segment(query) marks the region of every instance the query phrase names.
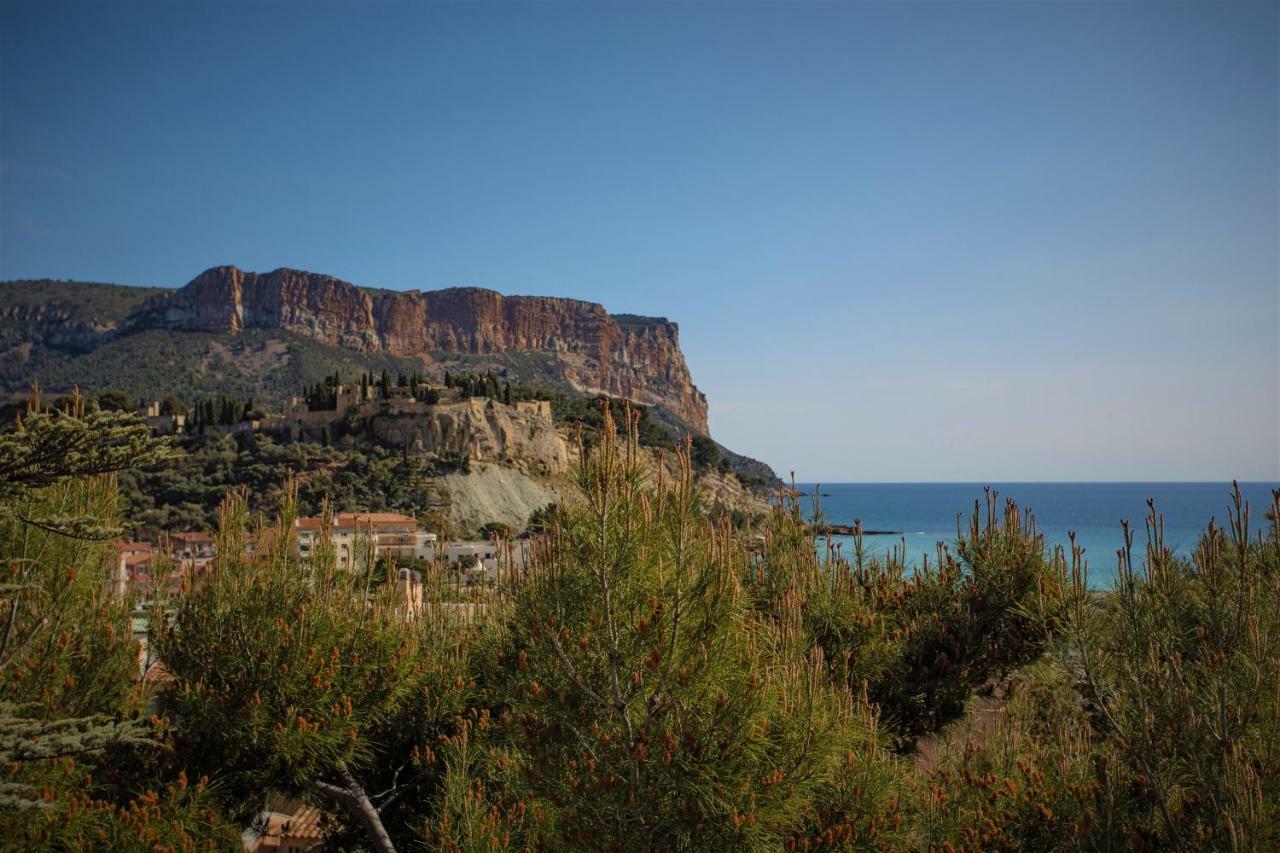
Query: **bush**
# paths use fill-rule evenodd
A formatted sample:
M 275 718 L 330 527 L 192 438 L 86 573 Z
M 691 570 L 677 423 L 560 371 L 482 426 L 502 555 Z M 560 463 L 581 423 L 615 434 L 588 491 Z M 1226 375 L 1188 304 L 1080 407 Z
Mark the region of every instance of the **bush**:
M 796 625 L 800 613 L 785 609 L 772 619 L 756 609 L 740 575 L 742 553 L 729 527 L 708 521 L 693 483 L 688 445 L 679 454 L 683 475 L 677 482 L 651 486 L 638 460 L 635 427 L 619 441 L 607 411 L 597 448 L 586 456 L 579 474 L 580 500 L 563 508 L 532 565 L 508 587 L 507 637 L 484 680 L 498 715 L 491 743 L 511 771 L 492 795 L 492 814 L 520 816 L 512 843 L 565 849 L 776 848 L 814 834 L 849 841 L 891 831 L 883 805 L 892 787 L 891 765 L 877 741 L 873 718 L 850 692 L 827 682 L 821 652 L 812 652 Z
M 0 436 L 0 564 L 6 568 L 0 590 L 0 758 L 5 771 L 0 787 L 0 829 L 6 850 L 113 850 L 194 849 L 196 844 L 230 850 L 240 836 L 211 806 L 203 780 L 167 773 L 165 726 L 146 717 L 147 696 L 138 674 L 138 649 L 130 626 L 130 598 L 114 587 L 117 556 L 109 538 L 119 533 L 118 495 L 112 472 L 162 459 L 165 449 L 134 416 L 105 410 L 86 411 L 85 400 L 75 394 L 58 414 L 43 410 L 38 394 L 14 431 Z
M 1132 534 L 1126 526 L 1117 582 L 1109 594 L 1088 590 L 1087 567 L 1076 552 L 1063 628 L 1047 661 L 1021 673 L 990 734 L 964 746 L 953 742 L 920 786 L 920 838 L 926 845 L 1008 850 L 1037 849 L 1265 850 L 1280 845 L 1280 572 L 1280 534 L 1273 523 L 1265 534 L 1250 534 L 1249 513 L 1236 490 L 1226 530 L 1210 525 L 1190 560 L 1176 558 L 1163 543 L 1160 519 L 1152 506 L 1141 566 L 1134 563 Z
M 1070 616 L 1070 641 L 1062 660 L 1079 681 L 1099 735 L 1107 769 L 1102 782 L 1118 788 L 1125 807 L 1124 834 L 1139 843 L 1169 848 L 1269 849 L 1280 845 L 1280 530 L 1273 522 L 1265 533 L 1251 534 L 1250 513 L 1236 488 L 1226 530 L 1211 523 L 1190 560 L 1178 559 L 1164 543 L 1161 520 L 1153 505 L 1146 523 L 1147 540 L 1141 572 L 1134 565 L 1129 527 L 1115 588 L 1102 604 L 1088 592 L 1083 564 L 1078 566 Z M 1278 491 L 1272 509 L 1280 506 Z
M 276 524 L 258 527 L 253 553 L 246 552 L 247 510 L 243 496 L 233 493 L 222 507 L 214 570 L 205 583 L 174 601 L 172 626 L 153 637 L 154 648 L 173 678 L 161 705 L 177 722 L 174 747 L 188 771 L 209 774 L 225 810 L 242 821 L 253 819 L 272 793 L 304 798 L 337 815 L 332 839 L 344 839 L 381 850 L 413 840 L 438 783 L 433 747 L 454 729 L 454 718 L 466 708 L 469 630 L 431 595 L 439 578 L 427 577 L 420 609 L 408 612 L 393 583 L 375 587 L 373 574 L 350 574 L 337 568 L 331 546 L 316 547 L 305 565 L 295 556 L 292 541 L 293 504 L 287 498 Z
M 824 652 L 833 676 L 856 690 L 865 688 L 899 751 L 910 752 L 921 735 L 936 732 L 962 715 L 974 689 L 988 687 L 1018 667 L 1038 659 L 1057 627 L 1065 589 L 1065 564 L 1061 554 L 1048 554 L 1033 522 L 1011 502 L 1000 504 L 996 494 L 988 491 L 985 509 L 976 503 L 967 529 L 959 530 L 955 554 L 941 547 L 936 561 L 908 574 L 900 551 L 880 560 L 864 558 L 860 528 L 856 523 L 852 561 L 835 552 L 819 560 L 794 497 L 774 507 L 769 535 L 751 577 L 759 587 L 764 607 L 776 612 L 791 595 L 802 601 L 806 634 Z
M 494 539 L 509 539 L 513 537 L 514 532 L 510 526 L 501 522 L 488 522 L 480 528 L 479 533 L 482 538 L 493 540 Z

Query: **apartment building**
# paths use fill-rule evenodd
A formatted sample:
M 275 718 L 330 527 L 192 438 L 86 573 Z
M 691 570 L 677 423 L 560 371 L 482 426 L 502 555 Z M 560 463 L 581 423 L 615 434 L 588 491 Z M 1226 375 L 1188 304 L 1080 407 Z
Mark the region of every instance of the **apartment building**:
M 435 534 L 418 530 L 417 520 L 410 516 L 390 512 L 367 513 L 340 513 L 330 518 L 327 526 L 329 538 L 333 546 L 338 567 L 347 569 L 362 567 L 364 556 L 372 551 L 376 558 L 386 557 L 406 561 L 415 560 L 434 560 L 437 538 Z M 298 536 L 298 550 L 301 557 L 309 558 L 314 551 L 326 526 L 324 519 L 316 517 L 298 518 L 295 524 Z
M 180 573 L 184 577 L 195 578 L 207 572 L 214 559 L 214 539 L 212 533 L 204 531 L 188 531 L 169 534 L 169 554 L 175 562 Z

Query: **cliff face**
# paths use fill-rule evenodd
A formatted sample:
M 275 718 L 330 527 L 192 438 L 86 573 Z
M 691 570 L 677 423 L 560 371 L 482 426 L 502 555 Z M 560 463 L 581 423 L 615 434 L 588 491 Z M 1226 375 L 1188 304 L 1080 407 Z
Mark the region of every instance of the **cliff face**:
M 401 410 L 393 404 L 370 416 L 367 424 L 373 436 L 385 446 L 404 448 L 412 454 L 437 455 L 453 450 L 467 454 L 472 462 L 470 475 L 451 474 L 442 478 L 450 496 L 450 519 L 463 530 L 475 530 L 487 521 L 499 521 L 521 530 L 532 512 L 548 503 L 572 500 L 575 493 L 568 475 L 580 451 L 571 430 L 556 427 L 549 415 L 541 416 L 490 400 L 472 400 L 459 403 Z M 698 474 L 698 483 L 709 506 L 721 505 L 756 515 L 769 511 L 767 499 L 746 489 L 736 477 L 711 468 Z M 643 447 L 640 454 L 655 471 L 660 467 L 667 482 L 674 482 L 681 474 L 674 453 L 656 454 L 652 448 Z
M 250 273 L 229 266 L 210 269 L 178 291 L 155 297 L 144 310 L 143 323 L 171 329 L 235 334 L 246 329 L 277 329 L 305 334 L 327 344 L 362 350 L 377 349 L 379 344 L 368 296 L 354 286 L 332 277 L 285 269 L 262 275 Z
M 180 290 L 154 297 L 132 318 L 135 325 L 234 334 L 247 329 L 278 329 L 309 336 L 323 343 L 361 351 L 430 358 L 434 352 L 476 355 L 528 352 L 551 354 L 567 381 L 580 391 L 627 397 L 643 404 L 664 406 L 699 431 L 707 432 L 706 398 L 694 385 L 679 346 L 677 325 L 661 318 L 612 317 L 599 304 L 549 297 L 506 296 L 478 288 L 457 288 L 428 292 L 369 292 L 333 277 L 287 269 L 261 274 L 244 272 L 234 267 L 218 267 L 206 271 Z
M 478 399 L 450 405 L 438 405 L 406 412 L 389 407 L 386 412 L 372 415 L 368 421 L 370 431 L 384 446 L 405 448 L 415 454 L 442 454 L 451 450 L 467 454 L 471 460 L 517 467 L 524 472 L 542 476 L 564 475 L 576 453 L 576 446 L 566 435 L 557 430 L 549 414 L 542 416 L 525 413 L 496 401 Z

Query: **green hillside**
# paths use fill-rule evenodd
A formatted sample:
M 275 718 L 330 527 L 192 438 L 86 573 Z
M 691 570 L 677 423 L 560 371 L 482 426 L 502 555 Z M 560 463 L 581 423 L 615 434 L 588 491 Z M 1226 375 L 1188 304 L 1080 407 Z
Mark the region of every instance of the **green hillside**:
M 7 308 L 19 306 L 45 306 L 68 312 L 66 316 L 69 321 L 121 320 L 148 298 L 169 291 L 164 288 L 139 287 L 119 284 L 38 279 L 0 282 L 0 306 Z
M 272 405 L 337 371 L 352 377 L 364 371 L 422 371 L 420 359 L 356 352 L 321 344 L 291 333 L 250 330 L 232 337 L 209 333 L 149 329 L 117 337 L 89 352 L 80 353 L 36 345 L 22 362 L 13 359 L 0 364 L 0 387 L 10 393 L 27 389 L 34 380 L 52 391 L 67 390 L 76 385 L 89 394 L 115 387 L 135 398 L 160 399 L 172 393 L 186 400 L 220 394 L 256 399 Z

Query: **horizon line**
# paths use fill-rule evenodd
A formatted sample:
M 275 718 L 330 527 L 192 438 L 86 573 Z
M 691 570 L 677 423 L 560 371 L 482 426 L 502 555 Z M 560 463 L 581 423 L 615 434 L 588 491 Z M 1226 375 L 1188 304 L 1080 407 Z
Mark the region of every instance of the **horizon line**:
M 793 481 L 798 485 L 974 485 L 982 486 L 995 485 L 1145 485 L 1153 484 L 1172 485 L 1229 485 L 1236 482 L 1242 485 L 1267 485 L 1280 487 L 1280 480 L 1250 480 L 1242 479 L 1210 480 L 1015 480 L 870 480 L 866 481 L 848 480 L 797 480 Z

